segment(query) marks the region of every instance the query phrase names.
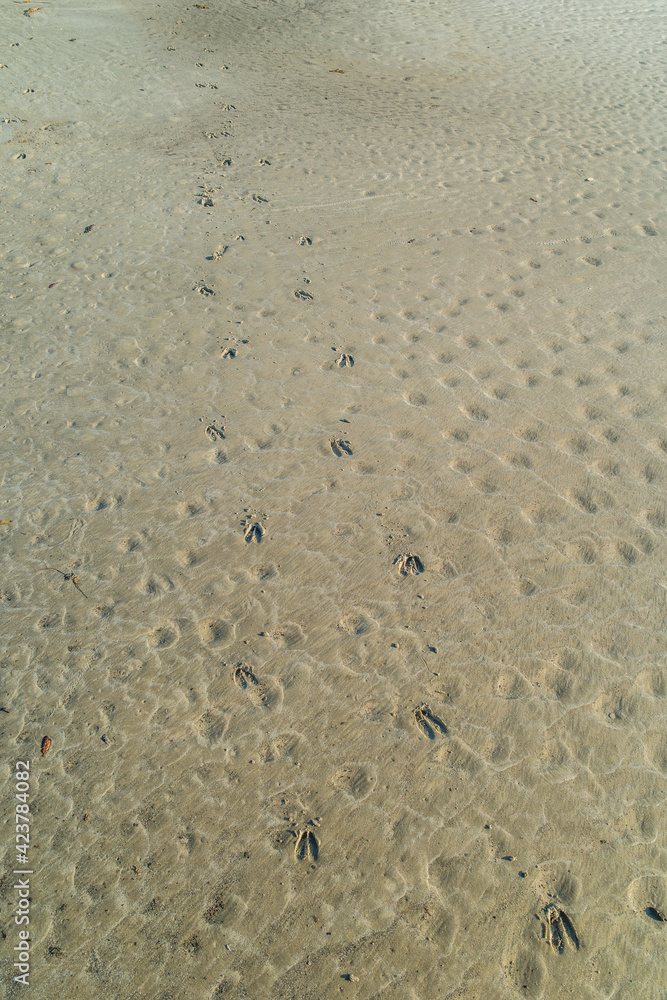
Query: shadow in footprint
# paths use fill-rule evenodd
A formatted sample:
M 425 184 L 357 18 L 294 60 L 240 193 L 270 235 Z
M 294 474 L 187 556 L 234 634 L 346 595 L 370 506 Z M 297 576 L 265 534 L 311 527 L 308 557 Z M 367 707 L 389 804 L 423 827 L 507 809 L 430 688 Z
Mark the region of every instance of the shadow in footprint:
M 224 427 L 217 427 L 214 422 L 206 427 L 205 431 L 206 435 L 212 442 L 216 442 L 225 438 Z
M 417 556 L 409 553 L 398 555 L 393 564 L 398 566 L 399 573 L 403 576 L 420 574 L 424 572 L 424 566 L 422 560 Z
M 239 664 L 234 670 L 233 675 L 234 682 L 243 690 L 247 690 L 253 687 L 257 687 L 259 683 L 251 668 L 250 668 L 243 664 Z
M 258 544 L 261 542 L 263 535 L 263 530 L 261 526 L 258 522 L 253 522 L 245 528 L 244 535 L 245 542 L 249 544 L 254 541 Z
M 434 740 L 438 732 L 442 735 L 446 735 L 448 730 L 444 723 L 425 703 L 414 710 L 414 717 L 417 724 L 420 729 L 430 740 Z
M 578 950 L 579 946 L 579 939 L 572 922 L 567 913 L 555 904 L 551 904 L 545 908 L 546 923 L 544 930 L 544 936 L 549 944 L 558 954 L 562 954 L 568 944 Z
M 353 452 L 349 441 L 342 439 L 335 439 L 331 438 L 329 443 L 333 454 L 337 457 L 341 457 L 344 455 L 351 456 Z
M 267 708 L 278 708 L 282 702 L 282 686 L 258 678 L 250 667 L 240 662 L 232 671 L 232 677 L 234 682 L 245 694 L 253 706 Z
M 297 860 L 311 860 L 317 862 L 319 855 L 319 843 L 314 833 L 310 830 L 302 830 L 297 832 L 297 840 L 295 850 L 295 856 Z

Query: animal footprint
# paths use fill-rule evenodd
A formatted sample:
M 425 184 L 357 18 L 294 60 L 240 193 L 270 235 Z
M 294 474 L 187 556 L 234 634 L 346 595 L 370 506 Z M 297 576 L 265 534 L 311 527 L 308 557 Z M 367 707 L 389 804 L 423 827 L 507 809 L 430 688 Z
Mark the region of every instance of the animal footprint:
M 334 776 L 333 783 L 336 787 L 343 789 L 355 799 L 362 800 L 368 797 L 373 791 L 376 784 L 376 775 L 372 767 L 358 767 L 353 764 L 343 766 Z
M 215 294 L 214 290 L 202 282 L 199 282 L 193 285 L 193 291 L 198 293 L 205 297 L 212 296 Z
M 294 292 L 295 297 L 304 301 L 313 300 L 313 294 L 309 293 L 302 289 L 299 289 Z
M 312 240 L 310 237 L 301 235 L 303 236 L 300 236 L 298 242 L 300 246 L 308 245 L 308 246 L 312 245 Z
M 319 851 L 319 842 L 314 833 L 310 830 L 300 830 L 296 832 L 297 839 L 295 849 L 295 858 L 298 860 L 306 860 L 310 859 L 314 862 L 318 861 Z
M 258 522 L 254 521 L 247 525 L 244 532 L 245 541 L 249 544 L 254 541 L 258 544 L 261 542 L 263 535 L 263 529 Z
M 267 707 L 271 706 L 272 702 L 263 685 L 261 684 L 251 668 L 240 662 L 235 668 L 233 672 L 233 679 L 235 684 L 243 691 L 247 694 L 253 704 Z
M 566 913 L 555 904 L 550 904 L 545 909 L 546 920 L 543 926 L 543 935 L 547 942 L 558 954 L 562 954 L 568 945 L 574 947 L 577 951 L 579 947 L 579 940 L 572 922 Z
M 349 367 L 353 367 L 354 363 L 354 357 L 347 353 L 343 353 L 336 359 L 336 363 L 339 368 Z
M 225 245 L 217 250 L 213 251 L 206 259 L 212 261 L 216 261 L 221 259 L 229 247 Z
M 237 354 L 236 348 L 230 347 L 221 349 L 221 357 L 225 359 L 234 359 Z
M 329 443 L 333 454 L 337 457 L 342 457 L 343 454 L 350 456 L 353 454 L 349 441 L 341 439 L 336 439 L 332 438 Z
M 218 744 L 224 735 L 228 725 L 227 720 L 223 714 L 215 712 L 209 710 L 204 713 L 195 724 L 195 728 L 201 740 L 210 746 L 214 746 Z
M 421 560 L 418 556 L 411 554 L 401 554 L 394 561 L 394 565 L 398 566 L 399 573 L 404 577 L 410 574 L 417 575 L 424 572 L 424 566 Z
M 176 626 L 172 627 L 167 625 L 154 629 L 149 636 L 149 641 L 152 646 L 159 649 L 165 649 L 175 645 L 179 638 L 179 631 Z
M 173 590 L 174 586 L 171 580 L 167 577 L 163 577 L 155 575 L 150 576 L 142 579 L 137 586 L 138 590 L 147 596 L 155 595 L 162 591 L 167 592 Z
M 258 687 L 258 681 L 251 668 L 246 666 L 243 664 L 239 664 L 234 670 L 233 677 L 236 684 L 243 690 L 247 690 L 251 687 Z
M 225 437 L 224 431 L 224 427 L 220 428 L 216 427 L 215 423 L 210 423 L 206 428 L 205 432 L 207 437 L 213 442 L 224 439 Z
M 199 633 L 201 641 L 206 645 L 213 645 L 221 643 L 226 643 L 234 634 L 234 626 L 223 619 L 214 619 L 201 622 L 199 626 Z
M 427 737 L 431 740 L 435 739 L 437 730 L 444 736 L 447 732 L 447 727 L 439 717 L 432 712 L 428 705 L 423 704 L 414 710 L 414 717 L 417 724 Z

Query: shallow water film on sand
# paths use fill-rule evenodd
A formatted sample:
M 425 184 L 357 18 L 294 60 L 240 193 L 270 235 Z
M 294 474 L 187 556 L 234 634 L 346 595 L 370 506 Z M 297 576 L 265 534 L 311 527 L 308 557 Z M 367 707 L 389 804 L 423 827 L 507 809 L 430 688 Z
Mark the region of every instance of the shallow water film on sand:
M 2 839 L 0 997 L 130 1000 L 535 1000 L 664 1000 L 667 964 L 666 791 L 667 391 L 665 312 L 665 17 L 661 7 L 604 0 L 584 2 L 210 0 L 88 4 L 45 0 L 38 6 L 8 2 L 0 14 L 0 230 L 2 461 L 0 468 Z

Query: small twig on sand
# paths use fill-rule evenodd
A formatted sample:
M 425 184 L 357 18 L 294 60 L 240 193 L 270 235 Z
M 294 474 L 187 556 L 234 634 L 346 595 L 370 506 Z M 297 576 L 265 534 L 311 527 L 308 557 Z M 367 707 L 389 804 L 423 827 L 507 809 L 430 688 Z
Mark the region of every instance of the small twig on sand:
M 73 571 L 68 573 L 62 571 L 57 568 L 45 566 L 40 568 L 39 571 L 45 570 L 58 572 L 63 577 L 66 582 L 71 580 L 77 590 L 88 600 L 88 595 L 85 594 L 79 585 L 77 576 L 75 575 Z

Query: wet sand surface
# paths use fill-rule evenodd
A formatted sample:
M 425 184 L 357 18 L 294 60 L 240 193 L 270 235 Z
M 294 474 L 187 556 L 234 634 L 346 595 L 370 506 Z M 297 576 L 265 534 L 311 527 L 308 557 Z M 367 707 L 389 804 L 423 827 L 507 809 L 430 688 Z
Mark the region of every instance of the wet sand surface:
M 198 1000 L 445 1000 L 663 998 L 667 891 L 665 874 L 667 409 L 665 310 L 665 186 L 664 19 L 657 8 L 613 3 L 455 3 L 235 2 L 83 5 L 45 0 L 38 9 L 8 3 L 1 15 L 0 229 L 2 446 L 1 534 L 3 799 L 9 832 L 3 845 L 1 997 L 24 995 L 12 979 L 14 761 L 31 760 L 31 995 L 35 998 Z

